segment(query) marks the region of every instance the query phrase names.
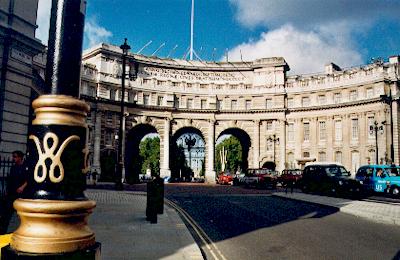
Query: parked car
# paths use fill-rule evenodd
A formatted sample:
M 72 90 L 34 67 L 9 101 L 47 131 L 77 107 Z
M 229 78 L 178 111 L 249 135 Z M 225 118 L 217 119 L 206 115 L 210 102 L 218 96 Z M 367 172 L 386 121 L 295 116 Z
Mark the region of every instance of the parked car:
M 223 185 L 227 185 L 225 184 L 232 185 L 233 183 L 233 178 L 232 174 L 228 173 L 221 173 L 218 178 L 217 183 Z
M 305 166 L 301 180 L 299 183 L 301 188 L 303 192 L 315 192 L 328 194 L 333 195 L 359 195 L 361 188 L 359 182 L 352 178 L 350 173 L 343 165 L 336 163 L 310 163 Z
M 266 169 L 262 168 L 260 169 L 248 169 L 247 173 L 246 174 L 243 178 L 243 182 L 246 187 L 268 188 L 270 188 L 275 189 L 277 184 L 278 178 L 278 173 L 269 169 Z
M 244 184 L 244 181 L 245 173 L 236 173 L 233 178 L 233 185 L 240 185 Z
M 284 186 L 293 185 L 293 186 L 297 186 L 299 181 L 302 177 L 303 173 L 303 170 L 299 169 L 285 169 L 287 170 L 283 170 L 281 176 L 279 176 L 278 181 L 279 182 Z
M 366 165 L 359 168 L 356 174 L 356 180 L 359 181 L 362 186 L 364 191 L 369 192 L 385 193 L 389 193 L 395 196 L 400 196 L 400 167 L 393 165 Z

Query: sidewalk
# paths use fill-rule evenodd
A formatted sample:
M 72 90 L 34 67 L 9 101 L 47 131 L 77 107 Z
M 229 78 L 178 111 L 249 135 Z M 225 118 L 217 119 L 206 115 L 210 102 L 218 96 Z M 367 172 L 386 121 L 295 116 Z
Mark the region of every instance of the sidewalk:
M 145 213 L 146 203 L 146 198 L 145 193 L 141 192 L 118 191 L 102 190 L 89 190 L 85 192 L 88 198 L 96 201 L 97 205 L 94 211 L 89 218 L 89 225 L 95 233 L 96 240 L 102 244 L 101 253 L 102 259 L 174 259 L 203 259 L 201 252 L 183 221 L 174 209 L 164 203 L 164 214 L 158 216 L 158 224 L 150 224 L 146 219 Z M 18 220 L 15 214 L 9 228 L 9 232 L 13 232 L 18 225 Z
M 276 192 L 272 195 L 286 198 L 291 199 L 309 202 L 332 207 L 338 208 L 342 212 L 367 219 L 376 222 L 380 223 L 396 225 L 400 225 L 400 205 L 396 204 L 381 203 L 366 201 L 361 201 L 315 195 L 301 193 L 297 192 L 291 193 L 280 192 Z

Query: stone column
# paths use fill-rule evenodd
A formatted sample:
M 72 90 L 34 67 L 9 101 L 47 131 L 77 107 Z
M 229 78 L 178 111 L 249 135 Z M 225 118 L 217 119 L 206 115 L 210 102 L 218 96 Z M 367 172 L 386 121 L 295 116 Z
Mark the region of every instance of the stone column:
M 284 169 L 285 169 L 286 157 L 286 122 L 285 120 L 281 120 L 280 122 L 280 126 L 279 145 L 280 149 L 279 162 L 279 168 L 276 170 L 281 171 Z
M 254 130 L 253 139 L 254 143 L 253 156 L 253 168 L 259 168 L 259 164 L 260 146 L 260 120 L 254 120 Z
M 206 174 L 205 178 L 207 183 L 215 183 L 215 179 L 216 175 L 214 167 L 214 160 L 215 154 L 214 156 L 215 150 L 215 122 L 214 120 L 210 120 L 209 124 L 208 137 L 208 143 L 207 148 L 206 146 L 208 156 L 207 161 L 207 167 Z
M 170 123 L 171 119 L 169 118 L 165 118 L 164 123 L 163 145 L 163 162 L 162 167 L 160 170 L 160 176 L 161 178 L 166 177 L 171 175 L 171 172 L 169 167 L 169 163 L 170 157 L 169 159 L 170 141 Z
M 93 130 L 94 136 L 94 141 L 93 160 L 92 171 L 96 171 L 98 173 L 98 177 L 102 176 L 101 175 L 101 168 L 100 159 L 101 153 L 100 155 L 101 135 L 101 127 L 102 111 L 96 111 L 95 114 L 95 119 L 94 132 Z

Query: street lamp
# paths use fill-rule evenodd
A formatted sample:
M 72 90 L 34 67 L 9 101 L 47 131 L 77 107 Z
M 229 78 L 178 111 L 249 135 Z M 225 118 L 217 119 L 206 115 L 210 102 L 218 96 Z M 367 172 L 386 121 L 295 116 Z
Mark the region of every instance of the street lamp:
M 375 142 L 376 150 L 375 154 L 376 160 L 376 164 L 378 164 L 378 134 L 378 130 L 382 135 L 384 130 L 383 125 L 385 125 L 386 121 L 381 122 L 381 124 L 379 127 L 377 121 L 374 121 L 373 125 L 370 125 L 369 130 L 371 134 L 375 133 Z
M 121 48 L 123 53 L 122 56 L 122 65 L 121 86 L 120 109 L 119 121 L 118 148 L 118 159 L 117 170 L 116 175 L 115 186 L 117 190 L 121 190 L 123 189 L 122 178 L 122 173 L 124 165 L 123 158 L 122 149 L 124 138 L 123 134 L 124 118 L 124 114 L 125 88 L 126 66 L 126 59 L 128 52 L 131 48 L 130 47 L 127 43 L 127 38 L 125 38 L 124 44 L 123 44 L 119 47 Z
M 270 137 L 272 136 L 268 137 L 267 141 L 271 143 L 272 141 L 273 143 L 273 160 L 275 167 L 276 165 L 275 159 L 276 161 L 275 154 L 275 144 L 279 144 L 279 137 L 276 137 L 275 133 L 272 137 Z
M 391 88 L 389 91 L 389 95 L 381 95 L 380 97 L 383 103 L 388 104 L 390 108 L 390 127 L 391 141 L 390 148 L 391 162 L 394 163 L 394 145 L 393 126 L 393 114 L 392 107 L 393 99 L 391 91 Z
M 191 156 L 191 150 L 193 146 L 195 146 L 197 139 L 193 136 L 189 134 L 184 140 L 185 140 L 185 144 L 187 145 L 189 154 L 189 165 L 190 169 L 192 167 Z

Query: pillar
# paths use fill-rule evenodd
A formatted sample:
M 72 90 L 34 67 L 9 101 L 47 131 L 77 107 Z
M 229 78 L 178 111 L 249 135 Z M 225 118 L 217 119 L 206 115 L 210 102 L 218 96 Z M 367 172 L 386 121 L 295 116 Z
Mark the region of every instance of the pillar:
M 260 120 L 254 120 L 254 124 L 253 141 L 254 146 L 253 153 L 253 168 L 257 168 L 256 169 L 260 167 L 259 163 L 260 149 Z
M 285 167 L 286 159 L 286 121 L 284 120 L 280 120 L 280 128 L 279 143 L 280 151 L 279 162 L 278 171 L 281 171 L 287 167 Z
M 209 124 L 208 137 L 208 143 L 207 148 L 206 146 L 208 156 L 207 161 L 207 167 L 206 174 L 205 178 L 207 183 L 215 183 L 216 173 L 214 168 L 215 148 L 215 122 L 214 120 L 210 120 Z
M 95 116 L 94 135 L 94 141 L 93 158 L 93 162 L 92 169 L 90 169 L 94 172 L 95 171 L 97 172 L 99 177 L 101 176 L 101 168 L 100 159 L 101 155 L 100 151 L 101 141 L 101 127 L 102 115 L 102 111 L 97 111 L 95 112 Z
M 164 123 L 163 145 L 163 159 L 162 166 L 160 170 L 160 176 L 161 178 L 166 177 L 171 175 L 170 166 L 169 168 L 169 163 L 170 157 L 169 159 L 170 145 L 170 125 L 171 119 L 169 118 L 165 118 Z

